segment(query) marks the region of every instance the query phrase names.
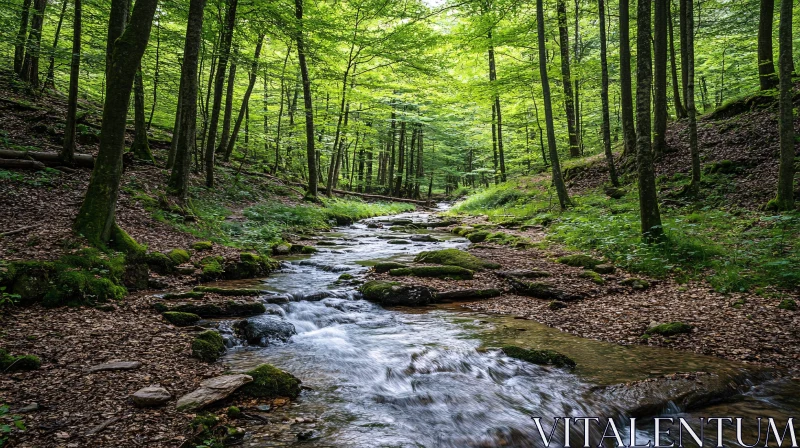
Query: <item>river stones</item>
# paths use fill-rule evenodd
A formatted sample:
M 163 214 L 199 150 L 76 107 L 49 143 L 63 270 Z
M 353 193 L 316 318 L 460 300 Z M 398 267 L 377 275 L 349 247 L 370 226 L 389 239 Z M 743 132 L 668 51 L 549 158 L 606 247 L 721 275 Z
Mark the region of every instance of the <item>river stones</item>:
M 397 282 L 381 281 L 376 280 L 365 283 L 360 289 L 364 299 L 385 306 L 420 306 L 430 304 L 433 298 L 433 294 L 431 289 L 423 286 L 413 286 L 403 285 Z
M 420 234 L 418 235 L 413 235 L 409 237 L 410 241 L 417 242 L 438 242 L 442 241 L 428 234 Z
M 278 244 L 274 246 L 273 245 L 272 251 L 273 255 L 279 256 L 283 256 L 288 255 L 291 253 L 292 245 L 290 244 L 285 243 L 281 244 Z
M 526 349 L 515 346 L 506 346 L 501 349 L 505 355 L 514 358 L 527 362 L 540 365 L 551 365 L 557 367 L 565 367 L 571 369 L 576 367 L 575 361 L 565 355 L 553 350 L 542 350 Z
M 376 273 L 384 273 L 388 272 L 393 269 L 397 269 L 409 267 L 405 264 L 394 262 L 380 262 L 372 266 Z
M 234 326 L 237 331 L 249 344 L 254 345 L 267 346 L 271 342 L 287 342 L 293 335 L 297 334 L 295 327 L 291 323 L 272 315 L 265 315 L 247 319 L 237 322 Z
M 117 361 L 113 362 L 101 364 L 90 367 L 86 370 L 89 373 L 93 373 L 103 371 L 111 371 L 128 370 L 132 370 L 140 368 L 143 364 L 138 361 Z
M 508 280 L 514 292 L 520 295 L 538 298 L 548 300 L 558 300 L 564 302 L 580 300 L 585 297 L 583 293 L 575 293 L 560 288 L 550 283 L 544 282 L 533 282 L 509 276 Z
M 139 390 L 132 395 L 133 402 L 138 407 L 156 407 L 164 404 L 173 398 L 172 396 L 166 389 L 159 385 L 153 385 L 146 387 Z
M 177 403 L 177 409 L 186 411 L 200 409 L 222 399 L 226 398 L 232 394 L 240 387 L 253 381 L 253 376 L 242 374 L 233 374 L 231 375 L 225 375 L 205 380 L 200 385 L 201 387 L 192 392 L 181 397 Z
M 393 269 L 388 272 L 392 276 L 405 276 L 426 277 L 430 277 L 446 279 L 463 280 L 468 280 L 473 278 L 474 272 L 468 269 L 457 266 L 413 266 L 413 267 Z

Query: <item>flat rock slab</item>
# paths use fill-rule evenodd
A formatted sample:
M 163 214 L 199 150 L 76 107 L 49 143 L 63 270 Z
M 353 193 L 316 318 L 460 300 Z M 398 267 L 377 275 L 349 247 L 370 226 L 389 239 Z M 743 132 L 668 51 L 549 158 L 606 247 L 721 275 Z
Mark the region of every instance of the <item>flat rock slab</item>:
M 210 404 L 223 399 L 229 396 L 243 385 L 253 381 L 253 379 L 250 375 L 240 374 L 233 374 L 231 375 L 225 375 L 205 380 L 201 383 L 201 387 L 194 391 L 178 399 L 177 406 L 178 410 L 193 410 L 200 409 Z
M 167 390 L 159 385 L 152 385 L 139 390 L 132 395 L 132 398 L 136 406 L 141 407 L 154 407 L 162 405 L 172 399 L 172 395 Z
M 102 364 L 97 365 L 90 367 L 86 370 L 89 373 L 93 373 L 103 371 L 111 371 L 128 370 L 132 370 L 140 368 L 143 364 L 138 361 L 119 361 L 117 362 L 113 362 Z

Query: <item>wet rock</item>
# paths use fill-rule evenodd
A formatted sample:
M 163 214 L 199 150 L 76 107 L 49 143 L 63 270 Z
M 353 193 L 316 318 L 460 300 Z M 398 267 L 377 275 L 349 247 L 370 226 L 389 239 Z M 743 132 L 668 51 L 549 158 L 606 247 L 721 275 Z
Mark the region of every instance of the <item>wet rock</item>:
M 240 258 L 238 262 L 228 263 L 224 264 L 224 277 L 231 280 L 253 278 L 266 276 L 270 272 L 278 267 L 278 263 L 269 258 L 252 253 L 244 252 L 240 254 Z
M 549 283 L 543 282 L 531 282 L 511 277 L 508 280 L 514 291 L 518 294 L 526 296 L 549 300 L 557 300 L 565 302 L 584 299 L 583 293 L 575 293 L 561 289 Z
M 367 228 L 372 229 L 376 229 L 382 227 L 381 225 L 374 223 L 368 223 L 367 226 Z
M 387 241 L 387 244 L 402 245 L 412 244 L 411 243 L 411 241 L 403 239 L 392 239 Z
M 405 264 L 394 262 L 381 262 L 374 265 L 373 268 L 376 273 L 384 273 L 388 272 L 393 269 L 399 269 L 409 267 Z
M 249 344 L 254 345 L 267 346 L 271 342 L 287 342 L 293 335 L 297 334 L 294 324 L 272 315 L 264 315 L 253 318 L 246 319 L 238 322 L 234 325 L 237 331 Z
M 297 434 L 297 437 L 298 441 L 304 441 L 311 440 L 314 436 L 314 431 L 312 430 L 308 430 L 306 431 L 302 431 Z
M 226 398 L 232 394 L 240 387 L 253 381 L 253 377 L 245 374 L 233 374 L 212 378 L 201 382 L 201 387 L 194 391 L 181 397 L 177 403 L 178 410 L 193 410 L 200 409 L 222 399 Z
M 414 267 L 394 269 L 390 270 L 388 274 L 395 276 L 435 277 L 436 278 L 462 280 L 468 280 L 473 278 L 473 271 L 457 266 L 414 266 Z
M 259 296 L 267 293 L 267 291 L 258 289 L 246 288 L 224 288 L 220 287 L 198 286 L 194 288 L 194 292 L 207 293 L 212 293 L 227 296 Z
M 213 362 L 215 361 L 226 352 L 226 349 L 224 341 L 220 333 L 212 330 L 208 330 L 196 336 L 192 343 L 191 348 L 192 356 L 206 362 Z
M 301 388 L 301 381 L 291 374 L 275 367 L 269 364 L 263 364 L 245 373 L 254 380 L 242 388 L 241 392 L 245 395 L 257 398 L 269 398 L 284 397 L 295 398 L 300 394 Z
M 224 303 L 207 303 L 203 304 L 189 303 L 181 303 L 170 306 L 160 302 L 153 304 L 153 308 L 160 312 L 182 312 L 195 314 L 203 318 L 230 317 L 242 317 L 253 316 L 263 314 L 266 310 L 264 306 L 261 302 L 234 301 L 229 301 Z
M 413 220 L 407 219 L 397 219 L 399 220 L 394 220 L 390 222 L 391 225 L 396 226 L 404 226 L 414 224 Z
M 117 361 L 108 363 L 96 365 L 88 368 L 87 371 L 89 373 L 93 373 L 103 371 L 111 371 L 130 370 L 134 370 L 140 368 L 143 364 L 138 361 Z
M 502 291 L 495 289 L 468 289 L 464 290 L 460 290 L 436 293 L 434 296 L 434 301 L 440 303 L 463 300 L 475 300 L 486 299 L 501 296 Z
M 495 269 L 501 266 L 495 263 L 485 261 L 467 252 L 456 249 L 444 249 L 440 250 L 420 252 L 413 261 L 427 263 L 456 266 L 475 271 L 479 271 L 485 269 Z
M 293 296 L 296 301 L 319 301 L 332 296 L 332 292 L 328 291 L 316 291 L 308 293 L 297 293 Z
M 278 316 L 285 316 L 286 313 L 285 310 L 278 305 L 276 304 L 265 304 L 266 311 L 264 312 L 267 314 Z
M 426 234 L 422 234 L 420 235 L 414 235 L 410 237 L 410 240 L 414 242 L 438 242 L 442 241 L 430 235 Z
M 292 247 L 290 244 L 283 243 L 285 244 L 280 244 L 273 246 L 272 251 L 273 255 L 280 256 L 290 255 Z
M 620 285 L 627 286 L 635 290 L 644 290 L 649 289 L 651 285 L 648 281 L 638 278 L 627 278 L 621 281 L 620 280 Z
M 571 369 L 576 367 L 575 361 L 568 357 L 558 352 L 551 350 L 530 350 L 514 346 L 506 346 L 502 348 L 503 353 L 507 356 L 528 362 L 541 365 L 552 365 L 558 367 L 566 367 Z
M 159 385 L 153 385 L 141 389 L 134 393 L 132 397 L 134 404 L 139 407 L 156 407 L 164 404 L 172 399 L 172 395 L 164 388 Z
M 433 298 L 433 294 L 430 288 L 419 286 L 413 286 L 403 285 L 397 282 L 381 281 L 370 281 L 361 286 L 360 290 L 365 300 L 377 303 L 386 306 L 420 306 L 430 304 Z
M 602 264 L 596 265 L 592 270 L 600 274 L 611 274 L 615 272 L 615 268 L 613 265 L 604 263 Z
M 283 304 L 291 302 L 291 297 L 287 294 L 277 294 L 275 295 L 269 296 L 263 299 L 265 303 L 270 304 Z
M 450 227 L 448 226 L 454 225 L 458 223 L 457 221 L 433 221 L 435 222 L 430 222 L 424 223 L 425 226 L 429 228 Z

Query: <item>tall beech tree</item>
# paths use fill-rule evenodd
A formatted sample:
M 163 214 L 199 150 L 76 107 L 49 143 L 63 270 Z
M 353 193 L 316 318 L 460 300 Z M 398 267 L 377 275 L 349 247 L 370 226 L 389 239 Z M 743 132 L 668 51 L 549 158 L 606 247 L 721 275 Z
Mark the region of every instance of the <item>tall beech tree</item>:
M 761 90 L 767 90 L 777 88 L 779 82 L 777 73 L 775 71 L 773 56 L 773 34 L 774 12 L 774 0 L 760 0 L 757 46 L 758 67 L 759 81 Z
M 687 105 L 687 110 L 689 125 L 689 139 L 692 173 L 689 188 L 690 193 L 697 194 L 700 188 L 701 176 L 700 158 L 698 142 L 698 135 L 696 115 L 697 114 L 695 100 L 695 74 L 694 41 L 694 32 L 687 31 L 686 36 L 686 71 L 687 89 L 686 93 Z M 692 1 L 687 1 L 684 11 L 685 16 L 681 21 L 685 21 L 687 30 L 693 30 L 694 28 L 694 9 Z
M 610 123 L 609 100 L 609 81 L 607 55 L 605 8 L 605 0 L 598 0 L 599 23 L 600 39 L 601 73 L 601 85 L 602 129 L 603 147 L 605 156 L 608 164 L 610 180 L 613 186 L 618 187 L 619 183 L 614 161 L 614 158 L 611 146 Z
M 228 144 L 224 154 L 224 162 L 229 160 L 235 146 L 236 140 L 249 104 L 249 100 L 257 80 L 258 72 L 258 61 L 262 48 L 265 35 L 263 33 L 258 36 L 252 63 L 250 69 L 248 87 L 242 100 L 242 104 L 232 130 Z
M 639 0 L 637 10 L 637 86 L 636 109 L 637 113 L 636 154 L 641 226 L 641 230 L 645 241 L 659 241 L 663 235 L 663 231 L 658 204 L 651 141 L 651 88 L 652 82 L 651 35 L 651 2 Z
M 77 109 L 81 54 L 82 14 L 82 7 L 81 0 L 74 0 L 72 50 L 72 54 L 70 68 L 68 103 L 63 145 L 60 156 L 61 160 L 67 165 L 72 165 L 74 157 L 76 142 L 76 131 Z
M 622 127 L 624 150 L 624 155 L 632 155 L 636 147 L 636 131 L 634 123 L 634 116 L 631 72 L 630 25 L 630 21 L 629 17 L 630 9 L 629 0 L 619 0 L 619 37 L 620 83 L 621 121 Z
M 668 43 L 667 28 L 669 0 L 655 0 L 654 5 L 654 65 L 654 99 L 653 103 L 654 113 L 654 128 L 653 153 L 656 158 L 662 157 L 666 149 L 666 136 L 668 112 L 667 107 L 667 47 Z
M 542 87 L 543 100 L 544 104 L 548 146 L 551 160 L 552 176 L 552 182 L 556 190 L 561 209 L 565 209 L 572 205 L 562 176 L 555 136 L 550 88 L 547 70 L 547 54 L 545 44 L 545 32 L 544 23 L 543 0 L 537 0 L 537 27 L 540 80 Z
M 308 182 L 307 195 L 311 198 L 316 200 L 317 194 L 317 179 L 316 154 L 314 144 L 315 137 L 314 133 L 313 104 L 311 93 L 311 83 L 306 58 L 306 48 L 304 43 L 303 30 L 303 0 L 295 0 L 295 7 L 296 27 L 295 36 L 297 47 L 298 58 L 303 86 L 304 107 L 306 127 L 306 142 L 307 164 Z
M 68 1 L 66 0 L 62 0 L 62 6 L 58 22 L 55 33 L 54 41 L 49 58 L 49 63 L 44 85 L 45 88 L 54 88 L 55 57 L 58 46 L 60 35 Z
M 20 23 L 15 42 L 14 69 L 15 73 L 20 74 L 21 72 L 24 59 L 26 44 L 26 40 L 30 19 L 29 17 L 32 0 L 24 0 L 22 6 Z
M 135 75 L 149 40 L 152 23 L 158 0 L 137 0 L 134 6 L 130 23 L 119 36 L 110 45 L 111 55 L 106 58 L 110 63 L 106 71 L 107 77 L 100 135 L 100 146 L 84 200 L 75 221 L 74 228 L 76 232 L 83 235 L 91 244 L 104 245 L 111 241 L 123 249 L 131 249 L 125 245 L 130 238 L 116 225 L 115 212 L 122 169 L 122 160 L 128 107 Z M 126 8 L 119 7 L 125 0 L 112 0 L 109 22 L 109 30 L 115 23 L 125 23 Z
M 792 0 L 780 0 L 779 41 L 779 87 L 780 91 L 779 106 L 780 157 L 777 196 L 775 200 L 777 210 L 793 210 L 795 206 L 794 194 L 795 156 L 795 141 L 793 117 L 793 97 L 794 83 L 792 79 L 793 70 L 792 51 L 792 26 L 793 4 Z
M 669 17 L 668 21 L 669 39 L 670 62 L 672 79 L 671 77 L 673 92 L 673 102 L 676 112 L 676 116 L 679 120 L 687 117 L 687 112 L 681 100 L 681 85 L 678 79 L 678 72 L 677 68 L 674 35 L 674 23 L 672 11 L 672 4 L 670 0 L 670 6 L 668 9 Z
M 168 183 L 169 188 L 181 201 L 185 201 L 188 193 L 188 185 L 192 150 L 195 145 L 195 137 L 198 89 L 198 67 L 204 17 L 204 11 L 206 0 L 191 0 L 184 43 L 183 60 L 181 67 L 181 74 L 179 98 L 179 111 L 177 115 L 179 119 L 178 131 L 173 137 L 173 141 L 177 142 L 175 146 L 174 162 Z
M 564 97 L 564 101 L 569 137 L 569 149 L 571 158 L 580 156 L 580 150 L 576 125 L 576 119 L 575 108 L 570 68 L 569 43 L 566 8 L 565 0 L 557 0 L 557 10 L 559 33 L 559 44 L 561 55 L 561 70 L 563 83 Z
M 488 52 L 489 72 L 490 84 L 495 91 L 493 93 L 494 97 L 493 108 L 493 125 L 495 128 L 493 135 L 497 134 L 495 138 L 497 149 L 497 156 L 499 164 L 500 180 L 506 182 L 505 151 L 504 153 L 503 131 L 501 105 L 500 96 L 497 90 L 497 73 L 494 46 L 492 42 L 492 30 L 490 29 L 487 34 L 489 43 Z
M 31 87 L 35 88 L 39 88 L 39 61 L 41 49 L 41 38 L 45 15 L 45 11 L 47 4 L 47 0 L 34 0 L 34 7 L 33 16 L 31 20 L 30 33 L 26 42 L 26 48 L 23 61 L 19 75 L 22 80 L 30 83 Z
M 146 122 L 145 113 L 145 94 L 141 66 L 135 73 L 134 84 L 134 129 L 135 135 L 134 140 L 131 146 L 131 152 L 135 159 L 154 164 L 154 160 L 149 146 Z

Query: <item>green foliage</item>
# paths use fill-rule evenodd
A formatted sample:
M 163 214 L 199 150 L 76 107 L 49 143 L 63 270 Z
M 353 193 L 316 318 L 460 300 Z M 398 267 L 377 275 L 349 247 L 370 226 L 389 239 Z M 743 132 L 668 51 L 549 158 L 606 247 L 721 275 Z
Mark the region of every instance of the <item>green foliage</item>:
M 30 371 L 39 369 L 41 365 L 41 361 L 37 356 L 31 355 L 21 355 L 13 356 L 4 350 L 0 348 L 0 372 L 5 373 L 19 371 Z
M 191 345 L 192 356 L 206 362 L 214 362 L 226 352 L 223 339 L 219 333 L 212 330 L 208 330 L 196 336 Z
M 795 300 L 791 299 L 784 299 L 779 303 L 778 308 L 784 310 L 796 311 L 798 308 L 797 302 Z
M 552 350 L 538 350 L 526 349 L 514 346 L 505 346 L 501 349 L 507 356 L 531 363 L 543 365 L 552 365 L 556 367 L 565 367 L 572 369 L 576 367 L 575 361 L 562 354 Z
M 672 322 L 658 325 L 647 329 L 645 333 L 647 335 L 659 335 L 667 337 L 672 336 L 679 334 L 690 333 L 693 328 L 691 325 L 680 322 Z
M 258 398 L 269 398 L 284 397 L 295 398 L 299 395 L 301 381 L 292 375 L 269 364 L 263 364 L 245 373 L 253 377 L 253 381 L 241 387 L 240 391 L 247 396 Z
M 4 447 L 8 440 L 9 435 L 16 431 L 25 431 L 26 427 L 22 417 L 18 415 L 11 414 L 9 406 L 0 403 L 0 447 Z
M 236 406 L 231 406 L 227 409 L 226 413 L 228 417 L 233 419 L 237 419 L 242 417 L 242 411 Z
M 500 267 L 495 263 L 487 262 L 467 252 L 456 249 L 441 249 L 443 250 L 428 251 L 422 252 L 417 255 L 413 261 L 420 262 L 452 266 L 456 266 L 475 271 L 480 271 L 487 268 L 494 269 Z

